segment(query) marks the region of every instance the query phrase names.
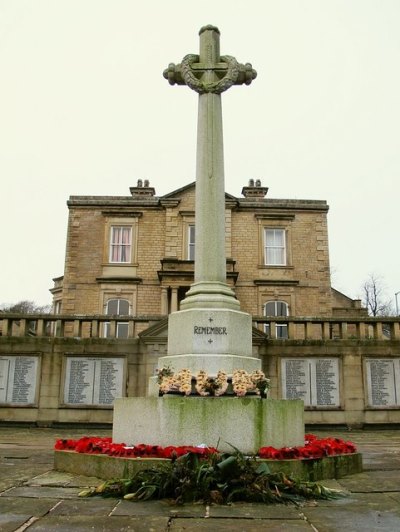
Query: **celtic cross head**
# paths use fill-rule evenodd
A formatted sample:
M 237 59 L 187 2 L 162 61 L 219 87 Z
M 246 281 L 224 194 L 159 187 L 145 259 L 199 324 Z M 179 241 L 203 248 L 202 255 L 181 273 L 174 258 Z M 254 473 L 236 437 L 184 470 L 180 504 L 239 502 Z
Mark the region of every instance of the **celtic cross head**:
M 164 78 L 171 84 L 186 85 L 193 90 L 200 94 L 209 93 L 220 94 L 234 85 L 244 84 L 248 85 L 256 78 L 257 74 L 250 63 L 240 64 L 234 57 L 226 55 L 220 57 L 219 50 L 219 41 L 220 31 L 214 26 L 209 25 L 201 28 L 199 32 L 200 38 L 200 51 L 199 55 L 193 54 L 189 54 L 184 57 L 181 63 L 177 65 L 170 63 L 168 67 L 163 73 Z

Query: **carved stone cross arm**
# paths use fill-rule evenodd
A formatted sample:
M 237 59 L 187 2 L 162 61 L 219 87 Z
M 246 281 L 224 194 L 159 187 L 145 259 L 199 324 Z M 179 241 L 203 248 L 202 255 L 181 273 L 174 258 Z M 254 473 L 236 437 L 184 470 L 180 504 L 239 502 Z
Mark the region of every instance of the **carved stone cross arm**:
M 237 62 L 236 58 L 226 55 L 220 57 L 219 48 L 219 41 L 220 31 L 214 26 L 208 25 L 200 29 L 200 55 L 189 54 L 184 57 L 181 63 L 177 65 L 170 63 L 167 69 L 163 71 L 164 78 L 168 80 L 170 84 L 186 85 L 193 90 L 200 94 L 209 93 L 220 94 L 234 85 L 244 84 L 248 85 L 256 78 L 257 74 L 250 63 L 242 64 Z

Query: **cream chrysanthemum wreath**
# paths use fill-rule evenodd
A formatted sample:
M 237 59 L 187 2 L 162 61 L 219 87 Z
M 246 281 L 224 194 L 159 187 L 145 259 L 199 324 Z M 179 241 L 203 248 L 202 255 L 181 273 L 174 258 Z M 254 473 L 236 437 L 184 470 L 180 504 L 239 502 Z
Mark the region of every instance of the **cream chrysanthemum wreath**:
M 248 374 L 245 370 L 235 370 L 230 379 L 225 371 L 221 370 L 217 373 L 216 377 L 211 377 L 202 369 L 194 376 L 189 369 L 183 369 L 175 373 L 169 368 L 162 368 L 158 373 L 158 379 L 159 391 L 161 395 L 169 393 L 180 393 L 187 396 L 196 393 L 203 397 L 208 396 L 221 396 L 227 393 L 230 382 L 233 394 L 239 397 L 244 397 L 248 392 L 266 397 L 270 381 L 260 369 Z

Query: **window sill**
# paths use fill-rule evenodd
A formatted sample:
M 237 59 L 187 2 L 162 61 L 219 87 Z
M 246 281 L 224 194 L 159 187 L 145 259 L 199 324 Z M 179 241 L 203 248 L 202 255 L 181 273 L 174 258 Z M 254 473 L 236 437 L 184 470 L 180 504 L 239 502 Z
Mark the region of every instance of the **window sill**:
M 105 262 L 107 263 L 102 263 L 102 267 L 119 267 L 123 268 L 134 267 L 138 267 L 138 263 L 136 262 Z
M 294 266 L 290 265 L 270 265 L 260 264 L 262 265 L 258 265 L 258 269 L 262 269 L 281 270 L 293 270 L 294 268 Z

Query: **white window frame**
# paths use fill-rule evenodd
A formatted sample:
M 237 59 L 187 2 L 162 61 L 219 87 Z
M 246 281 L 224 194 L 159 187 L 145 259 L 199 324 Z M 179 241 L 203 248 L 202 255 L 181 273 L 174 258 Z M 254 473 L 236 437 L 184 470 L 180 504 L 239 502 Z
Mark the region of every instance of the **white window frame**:
M 264 316 L 273 317 L 289 317 L 289 306 L 287 302 L 280 300 L 270 300 L 265 303 L 263 308 Z M 285 323 L 277 323 L 275 327 L 276 339 L 288 339 L 288 325 Z M 286 310 L 286 314 L 278 313 L 278 305 L 284 305 Z M 268 313 L 267 315 L 267 306 L 273 304 L 274 306 L 274 314 Z M 264 324 L 264 332 L 269 335 L 270 329 L 269 324 Z
M 195 224 L 189 224 L 187 227 L 187 260 L 195 260 Z
M 108 299 L 105 306 L 105 313 L 109 315 L 109 304 L 112 302 L 117 301 L 117 313 L 112 315 L 127 315 L 120 313 L 120 308 L 121 302 L 126 302 L 128 305 L 128 316 L 131 308 L 130 301 L 124 298 L 113 297 Z M 116 338 L 128 338 L 128 332 L 129 322 L 119 321 L 116 324 Z M 110 322 L 105 322 L 104 325 L 103 336 L 106 338 L 110 337 Z M 126 335 L 122 332 L 126 327 Z
M 264 264 L 268 266 L 286 266 L 287 264 L 286 230 L 282 228 L 265 227 L 264 230 Z M 275 241 L 277 233 L 281 235 L 282 244 L 276 244 Z M 272 236 L 274 241 L 272 245 L 268 245 L 268 234 Z M 281 259 L 274 257 L 278 251 L 281 256 L 282 260 Z
M 120 224 L 110 225 L 109 259 L 109 262 L 113 264 L 123 264 L 130 263 L 132 258 L 132 226 L 122 225 Z M 124 234 L 129 234 L 128 242 L 123 242 L 124 238 L 123 237 Z

